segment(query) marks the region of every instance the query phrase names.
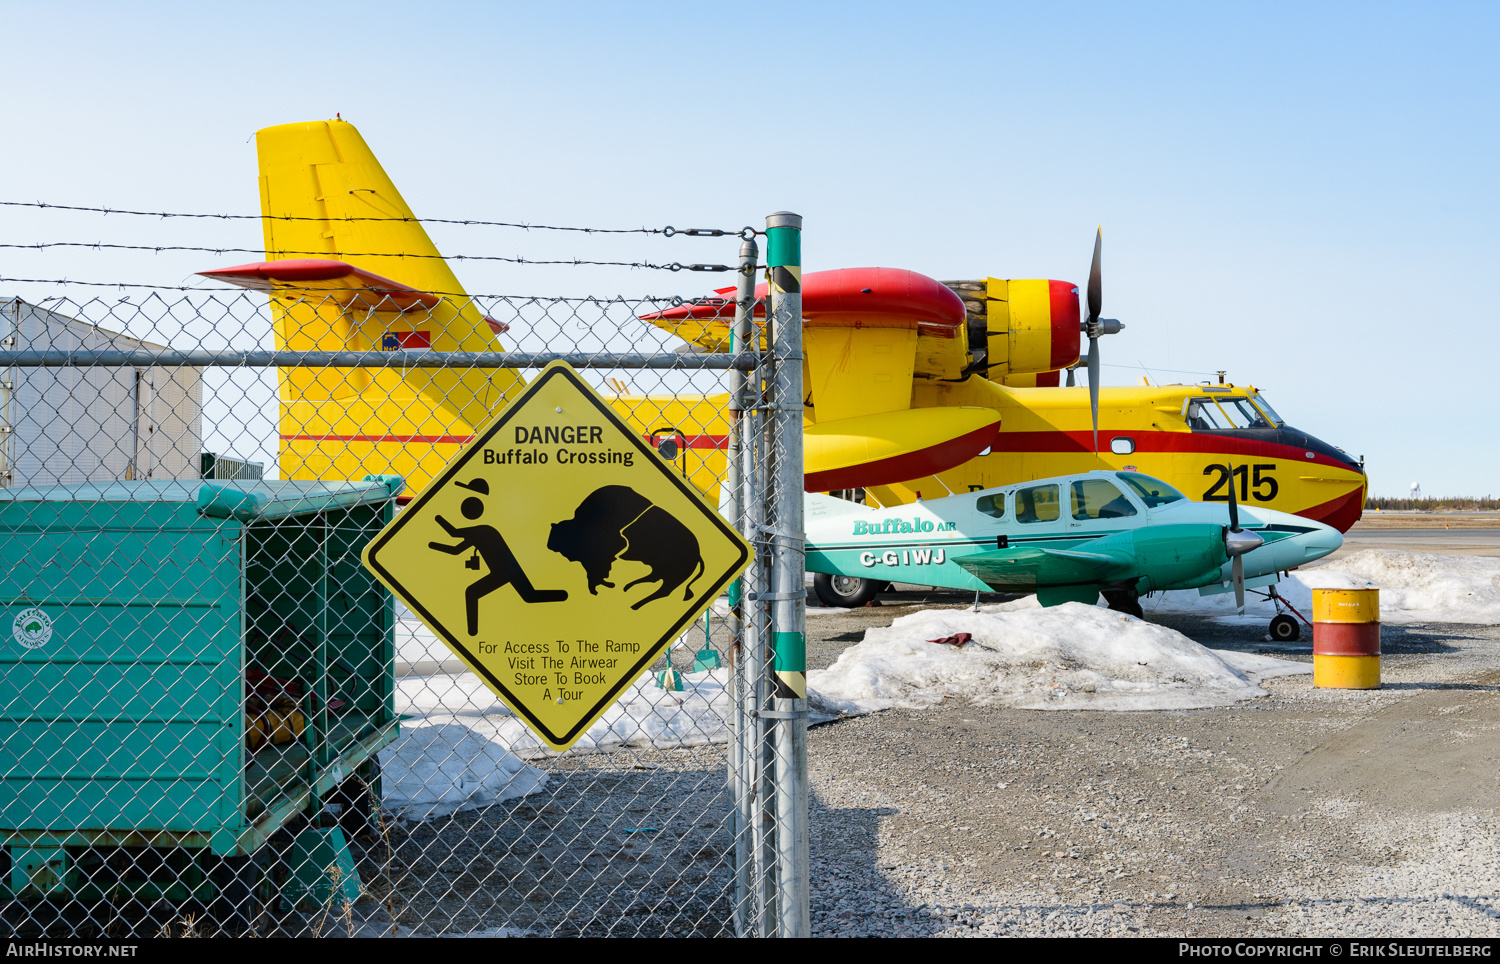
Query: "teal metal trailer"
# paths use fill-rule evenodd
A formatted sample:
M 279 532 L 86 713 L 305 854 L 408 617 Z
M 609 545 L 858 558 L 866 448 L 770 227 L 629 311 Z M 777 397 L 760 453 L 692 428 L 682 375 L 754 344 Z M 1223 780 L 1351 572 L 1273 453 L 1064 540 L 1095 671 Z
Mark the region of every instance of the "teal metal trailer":
M 360 482 L 142 481 L 0 490 L 0 841 L 0 898 L 210 899 L 227 878 L 222 868 L 242 867 L 280 829 L 301 815 L 319 818 L 333 793 L 347 793 L 357 775 L 376 783 L 375 752 L 395 739 L 392 600 L 360 563 L 360 550 L 392 517 L 401 478 L 371 476 Z M 251 684 L 274 678 L 303 718 L 301 733 L 284 745 L 247 746 L 248 672 Z

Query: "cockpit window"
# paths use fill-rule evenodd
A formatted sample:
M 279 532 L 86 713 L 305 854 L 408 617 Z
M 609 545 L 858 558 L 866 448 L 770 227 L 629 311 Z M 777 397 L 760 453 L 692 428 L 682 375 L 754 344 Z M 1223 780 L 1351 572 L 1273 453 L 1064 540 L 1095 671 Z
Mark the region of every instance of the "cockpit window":
M 978 497 L 975 508 L 982 513 L 998 519 L 1003 519 L 1005 515 L 1005 493 L 999 493 Z
M 1261 394 L 1256 394 L 1249 399 L 1264 415 L 1272 424 L 1278 427 L 1284 426 L 1285 422 L 1269 404 Z
M 1071 506 L 1073 520 L 1089 520 L 1120 518 L 1137 515 L 1136 509 L 1115 485 L 1104 479 L 1081 479 L 1071 483 Z
M 1156 478 L 1137 473 L 1121 472 L 1115 474 L 1130 487 L 1142 500 L 1149 509 L 1170 503 L 1187 499 L 1184 495 L 1166 483 Z
M 1190 428 L 1201 430 L 1217 430 L 1276 427 L 1276 423 L 1270 420 L 1247 399 L 1242 397 L 1203 397 L 1188 399 L 1185 415 Z
M 1225 421 L 1220 415 L 1212 399 L 1188 399 L 1184 415 L 1186 421 L 1190 429 L 1197 430 L 1211 430 L 1227 428 Z

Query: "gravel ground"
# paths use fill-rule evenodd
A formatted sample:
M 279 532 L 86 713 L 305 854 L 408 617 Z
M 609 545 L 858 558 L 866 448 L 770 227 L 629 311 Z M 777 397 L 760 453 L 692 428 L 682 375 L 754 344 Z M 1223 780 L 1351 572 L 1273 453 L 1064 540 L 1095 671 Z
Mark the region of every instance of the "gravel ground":
M 359 849 L 361 873 L 375 902 L 390 910 L 366 912 L 388 930 L 392 911 L 399 929 L 419 935 L 498 936 L 497 927 L 522 936 L 728 936 L 729 838 L 723 745 L 667 751 L 640 750 L 562 757 L 543 762 L 550 780 L 541 793 L 423 823 L 392 822 L 387 838 L 370 841 Z
M 1369 692 L 1314 690 L 1309 675 L 1270 680 L 1270 697 L 1212 710 L 1123 713 L 1041 712 L 982 708 L 960 702 L 925 711 L 896 710 L 818 727 L 810 734 L 814 932 L 824 936 L 1027 935 L 1275 935 L 1500 936 L 1500 839 L 1496 833 L 1497 752 L 1492 732 L 1500 727 L 1500 628 L 1430 624 L 1384 630 L 1384 688 Z M 933 605 L 959 606 L 956 598 L 897 593 L 884 606 L 809 618 L 810 667 L 824 668 L 866 628 Z M 1236 628 L 1193 617 L 1149 617 L 1216 648 L 1252 650 L 1311 661 L 1309 648 L 1270 647 Z

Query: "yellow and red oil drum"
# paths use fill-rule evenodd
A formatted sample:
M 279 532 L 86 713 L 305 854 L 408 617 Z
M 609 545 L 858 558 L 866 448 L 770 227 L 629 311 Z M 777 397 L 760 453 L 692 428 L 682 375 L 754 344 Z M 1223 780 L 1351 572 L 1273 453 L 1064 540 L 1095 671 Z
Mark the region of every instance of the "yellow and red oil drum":
M 1355 589 L 1313 589 L 1313 670 L 1315 687 L 1354 689 L 1371 689 L 1380 687 L 1380 641 L 1379 590 L 1375 588 Z

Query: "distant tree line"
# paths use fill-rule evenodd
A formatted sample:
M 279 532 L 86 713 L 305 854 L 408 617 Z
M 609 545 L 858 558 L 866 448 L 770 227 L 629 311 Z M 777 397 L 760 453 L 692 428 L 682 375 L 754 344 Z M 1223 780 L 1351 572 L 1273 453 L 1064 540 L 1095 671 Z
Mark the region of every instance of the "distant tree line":
M 1476 510 L 1500 510 L 1500 499 L 1486 497 L 1428 497 L 1416 499 L 1408 498 L 1368 497 L 1365 504 L 1366 510 L 1432 511 Z

